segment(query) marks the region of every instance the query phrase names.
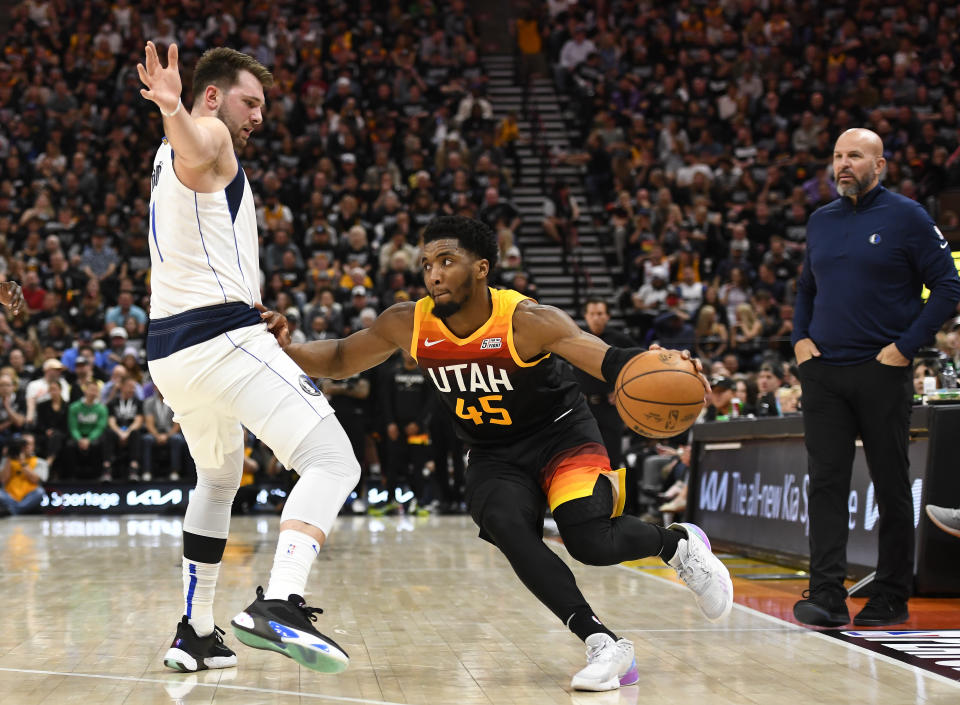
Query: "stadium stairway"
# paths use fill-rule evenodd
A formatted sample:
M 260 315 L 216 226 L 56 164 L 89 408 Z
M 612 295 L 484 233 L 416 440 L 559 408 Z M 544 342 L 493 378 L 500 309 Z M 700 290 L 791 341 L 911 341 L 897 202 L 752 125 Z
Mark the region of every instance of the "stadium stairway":
M 536 77 L 533 82 L 525 111 L 523 91 L 516 78 L 513 56 L 508 54 L 490 54 L 481 58 L 489 78 L 488 95 L 497 121 L 514 110 L 518 117 L 521 142 L 518 148 L 522 174 L 520 181 L 514 180 L 512 201 L 522 214 L 517 238 L 526 270 L 530 272 L 537 286 L 539 301 L 564 309 L 579 321 L 583 302 L 588 295 L 599 295 L 613 302 L 615 295 L 615 285 L 610 265 L 615 259 L 607 244 L 607 228 L 603 225 L 595 225 L 593 216 L 601 214 L 588 212 L 583 184 L 585 169 L 579 166 L 557 164 L 550 156 L 557 151 L 571 151 L 571 137 L 577 134 L 568 129 L 561 100 L 548 77 Z M 565 265 L 561 246 L 547 237 L 542 228 L 543 204 L 557 179 L 564 179 L 581 206 L 581 217 L 578 222 L 578 246 L 573 248 Z

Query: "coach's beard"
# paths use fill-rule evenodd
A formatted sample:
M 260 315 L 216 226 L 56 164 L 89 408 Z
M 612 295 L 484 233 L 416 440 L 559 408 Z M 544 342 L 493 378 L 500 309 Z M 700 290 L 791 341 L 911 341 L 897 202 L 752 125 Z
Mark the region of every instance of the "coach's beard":
M 866 177 L 862 180 L 857 178 L 857 176 L 851 172 L 845 172 L 842 176 L 849 176 L 852 181 L 842 185 L 838 176 L 837 191 L 841 196 L 848 197 L 859 196 L 865 193 L 870 182 L 870 178 Z

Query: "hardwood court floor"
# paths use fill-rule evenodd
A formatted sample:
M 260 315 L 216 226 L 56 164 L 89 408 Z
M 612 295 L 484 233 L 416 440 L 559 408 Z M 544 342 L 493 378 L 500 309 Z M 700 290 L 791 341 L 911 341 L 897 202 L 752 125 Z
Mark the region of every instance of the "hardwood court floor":
M 809 703 L 891 704 L 960 702 L 960 685 L 738 605 L 724 625 L 713 625 L 702 619 L 689 591 L 657 576 L 653 562 L 640 568 L 572 566 L 588 599 L 613 629 L 635 642 L 642 683 L 607 693 L 570 693 L 570 676 L 583 665 L 582 645 L 522 588 L 497 550 L 478 539 L 468 517 L 343 518 L 313 569 L 307 602 L 325 608 L 318 627 L 332 636 L 352 655 L 351 668 L 336 677 L 316 674 L 279 655 L 240 646 L 228 630 L 227 642 L 238 651 L 239 668 L 180 675 L 163 668 L 162 658 L 181 612 L 178 519 L 142 517 L 86 518 L 32 517 L 0 520 L 0 701 L 3 705 L 154 704 L 406 703 L 424 705 L 630 705 L 646 703 L 801 705 Z M 216 616 L 222 626 L 253 598 L 255 585 L 266 581 L 274 550 L 278 519 L 235 517 L 220 580 Z M 550 547 L 570 563 L 564 548 L 552 541 Z

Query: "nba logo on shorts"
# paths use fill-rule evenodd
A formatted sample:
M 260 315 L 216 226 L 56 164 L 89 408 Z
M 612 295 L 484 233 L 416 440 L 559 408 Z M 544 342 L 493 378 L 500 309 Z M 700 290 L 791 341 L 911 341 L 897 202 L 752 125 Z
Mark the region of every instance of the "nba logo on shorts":
M 290 543 L 287 548 L 286 550 L 286 554 L 289 555 L 293 555 L 295 551 L 296 547 L 296 545 L 292 543 Z
M 480 346 L 481 350 L 494 349 L 500 349 L 502 346 L 502 338 L 497 337 L 495 338 L 488 338 L 483 340 Z

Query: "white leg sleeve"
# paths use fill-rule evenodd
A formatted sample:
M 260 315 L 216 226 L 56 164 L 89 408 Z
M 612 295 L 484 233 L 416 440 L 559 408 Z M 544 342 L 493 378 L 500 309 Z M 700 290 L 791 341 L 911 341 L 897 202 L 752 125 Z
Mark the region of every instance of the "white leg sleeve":
M 241 480 L 244 454 L 242 442 L 239 447 L 225 454 L 223 466 L 215 469 L 197 467 L 197 486 L 189 502 L 184 518 L 183 531 L 213 538 L 228 539 L 232 504 Z
M 318 422 L 314 430 L 305 437 L 291 455 L 289 466 L 300 474 L 300 478 L 286 502 L 280 520 L 298 520 L 317 527 L 328 536 L 341 507 L 360 479 L 360 466 L 353 453 L 350 441 L 335 415 L 329 415 Z

